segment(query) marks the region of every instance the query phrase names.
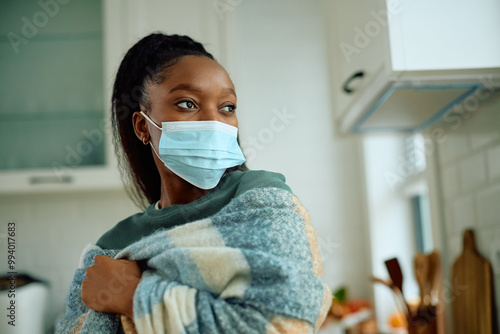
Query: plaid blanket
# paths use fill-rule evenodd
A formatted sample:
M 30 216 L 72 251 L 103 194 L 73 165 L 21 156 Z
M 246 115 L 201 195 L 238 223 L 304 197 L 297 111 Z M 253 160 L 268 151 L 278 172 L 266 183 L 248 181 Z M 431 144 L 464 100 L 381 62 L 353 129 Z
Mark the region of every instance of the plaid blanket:
M 168 230 L 160 230 L 134 243 L 122 250 L 104 250 L 96 246 L 91 246 L 84 250 L 80 267 L 76 271 L 67 299 L 66 313 L 58 320 L 56 333 L 277 333 L 314 333 L 318 330 L 325 317 L 331 303 L 331 292 L 328 287 L 320 278 L 322 266 L 316 234 L 311 224 L 309 215 L 296 196 L 285 190 L 270 187 L 249 190 L 234 199 L 215 215 Z M 93 264 L 93 259 L 97 254 L 146 262 L 147 267 L 135 292 L 133 303 L 134 319 L 112 314 L 101 313 L 87 308 L 81 301 L 81 284 L 85 277 L 85 269 Z

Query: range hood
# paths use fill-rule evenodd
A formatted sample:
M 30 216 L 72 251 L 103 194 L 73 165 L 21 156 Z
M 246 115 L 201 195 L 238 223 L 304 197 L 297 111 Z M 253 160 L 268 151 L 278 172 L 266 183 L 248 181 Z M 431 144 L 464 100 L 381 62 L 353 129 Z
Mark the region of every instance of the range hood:
M 348 107 L 348 111 L 342 119 L 340 125 L 341 132 L 346 133 L 408 132 L 419 132 L 453 113 L 460 113 L 464 108 L 468 110 L 477 109 L 479 104 L 489 98 L 500 86 L 500 69 L 444 70 L 405 72 L 391 72 L 381 68 L 373 77 L 359 97 Z

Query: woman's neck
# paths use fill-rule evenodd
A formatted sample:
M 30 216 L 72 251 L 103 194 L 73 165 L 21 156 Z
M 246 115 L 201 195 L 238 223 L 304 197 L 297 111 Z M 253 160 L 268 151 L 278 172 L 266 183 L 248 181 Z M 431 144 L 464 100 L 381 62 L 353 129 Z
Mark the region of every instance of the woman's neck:
M 186 204 L 196 200 L 207 194 L 210 190 L 205 190 L 198 188 L 170 172 L 169 175 L 161 175 L 161 196 L 159 202 L 159 208 L 164 208 L 170 206 L 174 204 Z

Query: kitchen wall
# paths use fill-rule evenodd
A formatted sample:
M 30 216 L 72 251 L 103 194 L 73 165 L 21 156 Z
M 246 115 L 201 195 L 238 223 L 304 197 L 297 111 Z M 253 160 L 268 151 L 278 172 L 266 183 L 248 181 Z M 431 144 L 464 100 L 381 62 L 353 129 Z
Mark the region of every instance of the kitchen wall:
M 347 284 L 351 297 L 369 297 L 371 289 L 368 279 L 369 267 L 362 175 L 361 143 L 358 139 L 336 137 L 330 96 L 331 92 L 325 42 L 323 13 L 319 3 L 312 1 L 259 0 L 238 2 L 231 10 L 216 13 L 229 28 L 232 40 L 230 47 L 230 74 L 234 79 L 239 99 L 238 108 L 242 145 L 249 159 L 248 165 L 253 169 L 264 169 L 284 173 L 289 185 L 309 210 L 319 236 L 320 248 L 325 260 L 324 278 L 332 288 Z M 138 211 L 121 189 L 113 191 L 87 191 L 60 193 L 0 196 L 0 220 L 4 229 L 9 220 L 15 220 L 18 226 L 17 267 L 19 272 L 25 270 L 49 281 L 51 285 L 51 298 L 48 317 L 52 321 L 64 308 L 64 299 L 83 247 L 96 239 L 120 220 Z M 164 30 L 170 33 L 183 33 L 172 28 L 162 29 L 165 19 L 151 20 L 144 13 L 155 11 L 156 6 L 138 13 L 137 24 L 142 31 Z M 175 2 L 157 1 L 158 6 L 176 8 Z M 3 256 L 0 260 L 0 268 L 6 268 Z M 154 6 L 154 0 L 141 5 Z
M 95 242 L 103 233 L 112 227 L 119 221 L 138 211 L 127 197 L 123 190 L 102 192 L 84 192 L 4 196 L 0 196 L 0 220 L 2 224 L 2 235 L 6 230 L 8 221 L 16 222 L 16 268 L 18 273 L 26 272 L 36 277 L 46 280 L 50 283 L 50 298 L 47 310 L 47 319 L 49 328 L 57 315 L 63 312 L 65 299 L 74 271 L 77 267 L 82 249 L 89 243 Z M 7 266 L 7 259 L 3 251 L 0 260 L 0 267 L 4 273 Z M 23 322 L 26 315 L 18 314 L 18 320 Z
M 439 193 L 436 204 L 442 208 L 442 220 L 444 264 L 446 278 L 445 285 L 449 283 L 449 277 L 452 265 L 455 260 L 462 250 L 462 234 L 465 229 L 472 228 L 475 232 L 478 251 L 496 265 L 495 270 L 496 299 L 497 309 L 500 304 L 500 163 L 500 95 L 498 94 L 493 98 L 485 101 L 479 107 L 469 106 L 461 115 L 448 118 L 448 123 L 442 124 L 436 128 L 443 130 L 439 137 L 428 136 L 429 147 L 435 146 L 430 157 L 437 167 Z
M 391 133 L 368 135 L 363 137 L 363 145 L 366 189 L 369 229 L 370 258 L 373 276 L 383 279 L 388 279 L 388 272 L 384 262 L 395 257 L 400 264 L 404 279 L 403 284 L 404 297 L 411 300 L 418 296 L 418 288 L 414 279 L 413 264 L 413 259 L 417 250 L 413 214 L 410 197 L 403 194 L 401 187 L 396 187 L 390 178 L 401 170 L 401 159 L 404 155 L 403 147 L 405 135 Z M 374 303 L 379 330 L 383 332 L 391 331 L 387 326 L 387 320 L 391 314 L 400 309 L 401 305 L 396 302 L 393 292 L 384 285 L 373 283 Z

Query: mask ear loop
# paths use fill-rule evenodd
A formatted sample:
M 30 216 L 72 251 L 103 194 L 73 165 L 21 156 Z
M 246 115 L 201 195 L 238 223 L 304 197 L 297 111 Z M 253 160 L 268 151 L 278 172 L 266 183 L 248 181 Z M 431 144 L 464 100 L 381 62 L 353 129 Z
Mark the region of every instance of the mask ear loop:
M 154 122 L 141 110 L 142 111 L 139 111 L 147 120 L 157 128 L 160 130 L 162 130 L 162 128 L 160 127 Z
M 141 110 L 140 113 L 152 124 L 157 128 L 162 131 L 162 128 L 161 128 L 157 125 Z M 155 146 L 151 144 L 151 141 L 148 141 L 148 145 L 149 143 L 151 147 L 158 158 L 159 160 L 163 162 L 165 166 L 166 166 L 165 162 L 163 160 L 156 151 L 154 147 Z

